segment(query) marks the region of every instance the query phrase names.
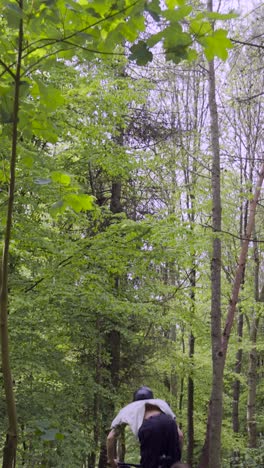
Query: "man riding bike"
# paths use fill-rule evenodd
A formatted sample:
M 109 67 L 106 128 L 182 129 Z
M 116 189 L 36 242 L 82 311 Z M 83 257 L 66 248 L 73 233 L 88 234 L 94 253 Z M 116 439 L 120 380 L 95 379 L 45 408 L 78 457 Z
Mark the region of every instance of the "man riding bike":
M 177 426 L 174 414 L 167 403 L 160 399 L 155 399 L 152 390 L 147 387 L 140 387 L 134 394 L 133 402 L 122 408 L 111 424 L 111 430 L 107 438 L 107 448 L 108 464 L 113 468 L 118 466 L 115 459 L 116 447 L 116 442 L 120 429 L 121 425 L 129 425 L 135 436 L 139 439 L 141 459 L 140 461 L 142 468 L 159 468 L 161 456 L 165 456 L 170 461 L 168 467 L 181 459 L 181 448 L 183 437 L 182 433 Z

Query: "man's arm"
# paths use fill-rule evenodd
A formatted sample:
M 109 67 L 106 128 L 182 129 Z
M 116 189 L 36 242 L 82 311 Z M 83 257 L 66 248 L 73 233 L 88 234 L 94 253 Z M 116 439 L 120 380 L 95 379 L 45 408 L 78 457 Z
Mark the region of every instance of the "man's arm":
M 112 429 L 109 433 L 107 437 L 107 458 L 108 464 L 112 467 L 110 468 L 115 468 L 117 467 L 117 463 L 115 459 L 116 453 L 116 449 L 117 431 L 114 429 Z

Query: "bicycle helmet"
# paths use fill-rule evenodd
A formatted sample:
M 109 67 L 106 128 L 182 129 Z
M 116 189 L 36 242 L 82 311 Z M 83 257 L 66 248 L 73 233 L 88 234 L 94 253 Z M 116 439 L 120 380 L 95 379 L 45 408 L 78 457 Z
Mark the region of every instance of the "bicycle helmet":
M 149 399 L 153 399 L 154 397 L 152 390 L 149 387 L 143 386 L 134 392 L 133 398 L 133 402 L 134 401 Z

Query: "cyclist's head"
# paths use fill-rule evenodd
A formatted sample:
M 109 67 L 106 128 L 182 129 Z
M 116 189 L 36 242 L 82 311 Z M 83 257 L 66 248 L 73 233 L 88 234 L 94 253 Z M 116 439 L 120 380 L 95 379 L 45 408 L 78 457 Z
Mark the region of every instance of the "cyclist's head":
M 154 397 L 152 390 L 149 387 L 143 386 L 134 392 L 133 398 L 133 402 L 134 401 L 149 399 L 153 399 Z

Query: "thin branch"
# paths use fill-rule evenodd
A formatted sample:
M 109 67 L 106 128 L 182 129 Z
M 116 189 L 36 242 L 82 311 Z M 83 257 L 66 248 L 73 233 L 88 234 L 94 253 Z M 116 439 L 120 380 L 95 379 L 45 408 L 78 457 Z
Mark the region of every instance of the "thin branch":
M 231 38 L 230 37 L 231 42 L 232 42 L 236 44 L 244 45 L 257 48 L 262 49 L 264 49 L 264 45 L 257 44 L 249 42 L 236 40 Z
M 32 72 L 37 65 L 44 60 L 58 53 L 67 50 L 71 50 L 68 48 L 64 48 L 66 49 L 58 49 L 54 51 L 49 53 L 42 57 L 27 68 L 21 75 L 21 77 L 25 76 L 30 71 Z
M 23 291 L 26 293 L 32 290 L 45 279 L 44 278 L 43 276 L 42 278 L 35 282 L 33 285 Z
M 264 92 L 261 92 L 255 95 L 250 96 L 246 98 L 237 98 L 236 100 L 239 102 L 247 102 L 251 100 L 264 95 Z
M 222 230 L 222 229 L 218 231 L 217 232 L 231 236 L 231 237 L 241 241 L 245 241 L 246 239 L 243 235 L 241 238 L 241 236 L 234 234 L 228 231 Z M 256 240 L 250 237 L 249 242 L 253 242 L 253 241 L 257 243 L 264 243 L 264 239 L 262 240 L 260 239 Z M 211 228 L 209 229 L 213 230 L 213 226 L 208 224 L 204 224 L 200 223 L 199 225 L 202 227 L 207 228 Z
M 72 42 L 67 40 L 62 40 L 63 43 L 68 44 L 74 47 L 74 48 L 78 48 L 92 53 L 104 55 L 119 56 L 125 56 L 125 53 L 112 52 L 100 51 L 83 46 Z
M 11 67 L 8 67 L 0 58 L 0 65 L 2 65 L 2 67 L 3 67 L 5 71 L 0 75 L 1 78 L 2 74 L 3 76 L 5 72 L 9 73 L 11 77 L 15 80 L 16 78 L 16 76 L 10 68 Z

